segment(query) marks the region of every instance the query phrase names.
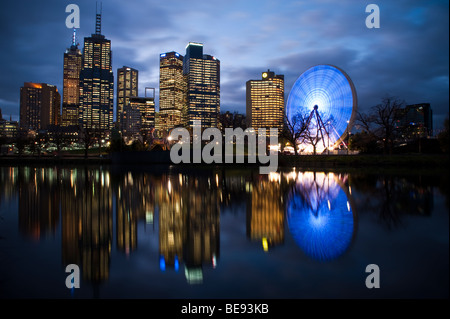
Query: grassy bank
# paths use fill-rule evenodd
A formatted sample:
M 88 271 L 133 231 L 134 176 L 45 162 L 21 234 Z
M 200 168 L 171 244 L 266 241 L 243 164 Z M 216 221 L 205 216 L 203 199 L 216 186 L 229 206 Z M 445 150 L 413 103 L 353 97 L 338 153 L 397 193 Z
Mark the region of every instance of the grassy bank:
M 289 155 L 280 155 L 278 158 L 278 167 L 283 168 L 296 167 L 301 169 L 334 168 L 340 168 L 349 169 L 353 168 L 364 169 L 389 168 L 394 169 L 428 169 L 448 170 L 450 164 L 449 155 L 415 154 L 404 154 L 400 155 L 301 155 L 297 156 Z M 74 154 L 63 156 L 0 156 L 0 165 L 19 165 L 48 164 L 53 165 L 69 165 L 73 164 L 84 165 L 100 164 L 105 165 L 115 163 L 108 155 L 101 156 L 91 154 L 86 158 L 80 154 L 76 155 Z M 255 166 L 259 166 L 259 164 L 226 164 L 223 166 Z M 135 152 L 130 157 L 132 163 L 134 158 L 139 157 Z M 151 165 L 156 163 L 147 163 L 136 163 L 136 165 Z M 195 164 L 195 166 L 210 166 L 207 164 Z M 160 164 L 172 164 L 168 161 Z M 212 167 L 218 164 L 211 164 Z M 155 158 L 159 155 L 155 153 Z

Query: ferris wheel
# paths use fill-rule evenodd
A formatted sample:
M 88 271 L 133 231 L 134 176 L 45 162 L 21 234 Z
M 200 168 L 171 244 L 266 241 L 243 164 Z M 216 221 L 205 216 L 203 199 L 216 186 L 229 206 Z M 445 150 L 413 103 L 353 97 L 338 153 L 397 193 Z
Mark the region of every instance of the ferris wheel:
M 341 69 L 332 65 L 317 65 L 310 68 L 300 75 L 294 84 L 289 95 L 286 106 L 286 114 L 288 121 L 295 122 L 299 117 L 303 119 L 303 127 L 308 134 L 303 134 L 301 138 L 297 141 L 300 149 L 306 151 L 312 148 L 311 143 L 317 143 L 313 145 L 319 154 L 326 149 L 335 149 L 345 140 L 349 133 L 355 119 L 357 107 L 357 97 L 356 90 L 352 81 L 348 75 Z

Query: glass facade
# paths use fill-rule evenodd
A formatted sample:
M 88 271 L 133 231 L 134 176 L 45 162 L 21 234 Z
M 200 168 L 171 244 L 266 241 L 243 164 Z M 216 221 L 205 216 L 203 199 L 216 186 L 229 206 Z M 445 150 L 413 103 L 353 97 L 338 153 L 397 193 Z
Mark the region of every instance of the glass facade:
M 79 113 L 80 81 L 80 74 L 82 66 L 82 56 L 81 52 L 78 48 L 78 46 L 74 41 L 71 46 L 64 54 L 63 84 L 62 124 L 64 126 L 77 126 L 79 118 L 78 113 Z
M 186 76 L 183 75 L 183 56 L 176 52 L 168 52 L 160 55 L 160 81 L 159 114 L 159 129 L 163 131 L 167 132 L 175 127 L 186 126 L 187 122 L 186 86 Z
M 79 118 L 82 128 L 104 131 L 111 129 L 113 124 L 113 109 L 114 87 L 114 75 L 112 71 L 112 61 L 111 42 L 98 32 L 84 39 L 83 67 L 80 73 L 80 109 Z M 100 30 L 99 25 L 95 30 Z
M 129 104 L 130 97 L 138 96 L 138 70 L 125 66 L 117 70 L 117 110 L 116 108 L 117 113 L 116 115 L 118 127 L 120 131 L 123 131 L 123 126 L 122 119 L 125 106 Z
M 124 110 L 123 121 L 123 135 L 129 137 L 137 137 L 138 135 L 147 136 L 151 133 L 155 126 L 155 104 L 154 97 L 130 97 L 129 103 L 125 106 Z
M 220 112 L 220 61 L 212 56 L 203 54 L 203 44 L 190 42 L 186 48 L 186 53 L 183 66 L 185 75 L 187 76 L 187 100 L 189 124 L 192 127 L 195 120 L 200 120 L 203 128 L 212 127 L 218 127 L 218 119 Z
M 246 109 L 248 125 L 254 129 L 257 130 L 265 127 L 267 136 L 268 136 L 270 128 L 277 128 L 279 133 L 280 133 L 283 127 L 284 113 L 284 75 L 277 75 L 269 70 L 266 72 L 262 72 L 262 80 L 249 80 L 246 84 Z

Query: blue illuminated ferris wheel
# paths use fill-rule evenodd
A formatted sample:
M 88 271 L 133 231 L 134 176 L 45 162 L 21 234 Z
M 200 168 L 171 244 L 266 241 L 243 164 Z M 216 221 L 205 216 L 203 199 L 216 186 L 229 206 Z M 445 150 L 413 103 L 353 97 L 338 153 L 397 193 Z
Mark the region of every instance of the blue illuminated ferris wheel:
M 301 151 L 305 151 L 314 143 L 317 152 L 322 152 L 326 149 L 334 149 L 340 145 L 347 137 L 355 119 L 357 107 L 357 96 L 355 88 L 351 79 L 343 70 L 335 66 L 329 65 L 317 65 L 302 73 L 294 84 L 290 92 L 286 106 L 286 115 L 289 122 L 294 123 L 298 118 L 302 118 L 303 128 L 306 128 L 305 132 L 297 142 Z M 311 142 L 313 136 L 316 142 Z

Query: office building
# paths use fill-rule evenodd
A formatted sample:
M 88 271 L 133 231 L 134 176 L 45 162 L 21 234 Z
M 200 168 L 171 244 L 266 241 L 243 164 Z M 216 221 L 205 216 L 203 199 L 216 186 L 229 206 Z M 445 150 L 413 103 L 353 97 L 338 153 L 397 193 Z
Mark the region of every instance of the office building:
M 160 68 L 159 113 L 159 122 L 158 129 L 165 132 L 168 132 L 175 127 L 186 126 L 187 122 L 186 86 L 186 76 L 183 75 L 183 56 L 176 52 L 168 52 L 160 55 Z
M 273 72 L 269 70 L 262 73 L 262 80 L 249 80 L 246 84 L 246 113 L 248 126 L 256 130 L 265 127 L 267 136 L 268 136 L 270 128 L 277 128 L 279 133 L 282 132 L 284 120 L 284 75 L 277 75 Z
M 152 97 L 130 97 L 128 105 L 126 105 L 124 109 L 123 122 L 123 136 L 132 137 L 138 137 L 139 135 L 147 137 L 149 136 L 155 127 L 155 105 L 154 96 Z
M 138 96 L 138 70 L 125 66 L 117 70 L 117 106 L 116 113 L 117 125 L 120 131 L 123 131 L 123 124 L 122 122 L 124 109 L 129 103 L 130 97 L 134 97 Z
M 45 129 L 50 125 L 57 125 L 58 123 L 60 113 L 61 97 L 56 86 L 44 83 L 39 83 L 25 82 L 23 87 L 20 90 L 20 128 L 27 130 L 36 130 Z
M 61 125 L 66 127 L 69 126 L 79 126 L 79 108 L 80 86 L 80 74 L 82 66 L 82 52 L 78 49 L 78 45 L 76 42 L 76 34 L 74 28 L 74 32 L 71 45 L 64 54 L 63 77 L 63 93 L 62 116 L 62 121 Z
M 398 125 L 401 127 L 404 134 L 407 138 L 422 137 L 430 137 L 433 135 L 432 114 L 432 110 L 429 103 L 419 103 L 421 104 L 408 105 L 403 109 L 400 110 L 401 113 L 400 118 L 398 121 Z
M 83 129 L 98 130 L 104 132 L 112 129 L 113 120 L 114 76 L 112 70 L 112 62 L 111 41 L 107 39 L 101 33 L 101 14 L 96 14 L 96 29 L 94 34 L 84 39 L 83 60 L 83 67 L 80 73 L 80 122 Z
M 189 126 L 192 127 L 195 120 L 200 120 L 202 128 L 213 127 L 218 127 L 218 120 L 220 112 L 220 61 L 214 56 L 203 54 L 203 44 L 191 42 L 186 46 L 186 54 L 183 61 L 183 73 L 186 77 L 187 87 L 187 107 L 189 122 Z

